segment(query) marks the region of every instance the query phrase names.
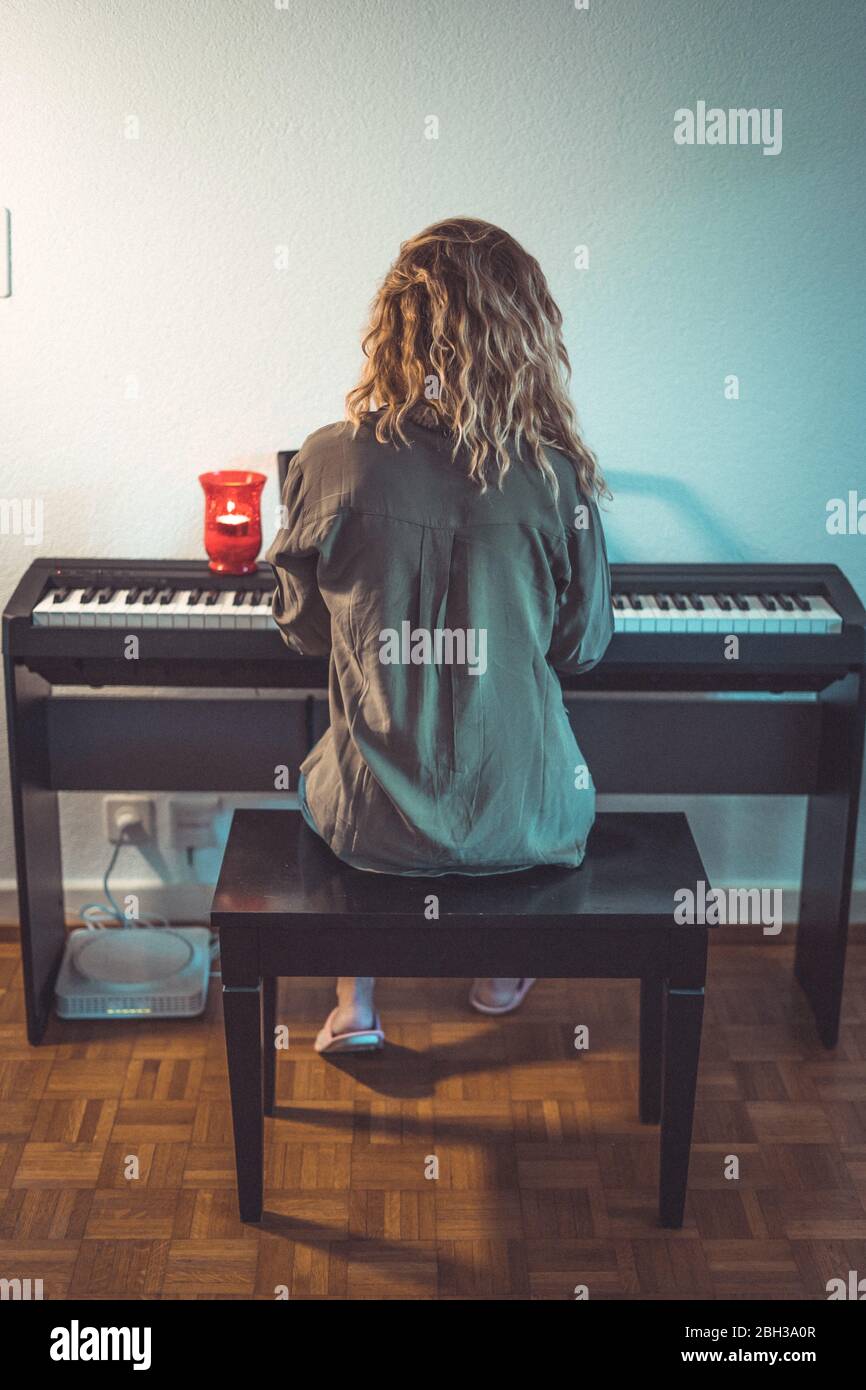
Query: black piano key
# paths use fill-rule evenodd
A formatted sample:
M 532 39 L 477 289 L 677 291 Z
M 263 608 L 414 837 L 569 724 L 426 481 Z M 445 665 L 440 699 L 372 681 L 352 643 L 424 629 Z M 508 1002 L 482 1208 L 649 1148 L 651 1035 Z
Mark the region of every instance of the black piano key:
M 139 586 L 133 586 L 128 592 L 125 600 L 126 604 L 132 604 L 138 601 L 141 590 Z
M 624 610 L 625 606 L 624 600 L 618 595 L 614 595 L 612 598 L 612 604 L 615 610 L 621 611 Z
M 692 607 L 697 611 L 704 611 L 705 606 L 699 595 L 693 594 L 689 596 Z
M 213 606 L 218 602 L 220 595 L 220 590 L 208 590 L 210 591 L 205 591 L 204 600 L 206 606 Z
M 69 587 L 60 587 L 55 589 L 52 596 L 52 602 L 56 604 L 63 603 L 69 596 L 72 591 Z
M 97 598 L 98 604 L 105 604 L 109 602 L 117 590 L 113 587 L 103 587 L 98 593 Z
M 791 594 L 793 601 L 799 610 L 804 612 L 811 611 L 811 605 L 808 599 L 800 593 Z
M 95 586 L 89 586 L 83 591 L 80 602 L 83 604 L 87 604 L 93 601 L 96 596 L 98 591 Z
M 254 606 L 260 606 L 271 601 L 272 595 L 270 590 L 259 589 L 255 591 L 256 595 L 254 601 Z
M 727 595 L 723 594 L 715 594 L 715 600 L 720 609 L 724 611 L 731 611 L 732 607 L 732 601 Z
M 629 595 L 629 601 L 633 609 L 639 610 L 643 609 L 643 605 L 641 597 L 637 595 Z
M 740 594 L 732 594 L 733 602 L 739 611 L 749 611 L 749 604 Z
M 759 602 L 766 611 L 776 611 L 776 604 L 770 596 L 765 594 L 758 594 L 757 597 Z
M 187 601 L 188 605 L 192 606 L 199 602 L 202 592 L 200 588 L 196 588 L 190 591 Z
M 794 604 L 785 594 L 777 593 L 773 596 L 781 609 L 789 612 L 794 611 Z
M 667 595 L 661 594 L 657 594 L 655 597 L 657 607 L 662 611 L 668 611 L 671 606 L 671 600 Z
M 147 605 L 153 604 L 156 598 L 156 589 L 152 587 L 143 591 L 141 595 L 141 600 L 142 604 Z
M 170 603 L 173 599 L 176 591 L 172 587 L 159 590 L 158 595 L 158 602 L 163 605 Z
M 232 602 L 233 606 L 238 607 L 243 605 L 247 595 L 247 591 L 243 590 L 237 590 L 234 594 Z
M 684 596 L 680 594 L 674 594 L 672 597 L 672 601 L 677 610 L 686 612 L 689 606 Z

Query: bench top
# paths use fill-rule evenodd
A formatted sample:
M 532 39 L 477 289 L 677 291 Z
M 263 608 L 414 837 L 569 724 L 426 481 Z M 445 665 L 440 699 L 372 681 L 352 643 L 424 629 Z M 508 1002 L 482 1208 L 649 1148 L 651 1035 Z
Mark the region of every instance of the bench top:
M 337 858 L 294 809 L 238 809 L 234 812 L 210 915 L 214 927 L 271 924 L 302 927 L 311 915 L 336 921 L 360 918 L 396 923 L 402 917 L 422 922 L 430 894 L 438 899 L 438 921 L 494 919 L 502 926 L 525 923 L 528 917 L 576 919 L 606 925 L 674 927 L 675 893 L 686 888 L 696 894 L 700 883 L 711 889 L 685 814 L 661 812 L 599 813 L 590 836 L 587 857 L 579 869 L 545 866 L 507 874 L 473 877 L 457 874 L 429 877 L 382 874 L 353 869 Z

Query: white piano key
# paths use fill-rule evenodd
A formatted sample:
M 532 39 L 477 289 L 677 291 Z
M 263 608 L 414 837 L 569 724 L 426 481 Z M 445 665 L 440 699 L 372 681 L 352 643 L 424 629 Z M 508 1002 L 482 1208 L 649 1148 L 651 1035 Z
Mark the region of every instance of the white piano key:
M 54 603 L 54 591 L 50 591 L 48 595 L 33 608 L 32 621 L 35 626 L 64 626 L 64 609 L 66 604 L 70 602 L 73 596 L 71 592 L 62 603 Z
M 732 631 L 736 633 L 746 633 L 752 635 L 764 631 L 765 611 L 759 603 L 755 595 L 738 595 L 741 601 L 747 603 L 747 607 L 744 611 L 736 605 Z
M 707 596 L 707 610 L 714 624 L 713 631 L 722 635 L 729 635 L 746 630 L 746 624 L 736 604 L 732 601 L 729 608 L 723 608 L 714 596 Z
M 702 631 L 716 634 L 726 632 L 725 623 L 729 615 L 719 604 L 715 596 L 701 594 L 700 597 L 705 606 L 703 617 Z
M 689 607 L 682 609 L 676 606 L 671 599 L 671 606 L 669 613 L 671 624 L 671 631 L 674 633 L 683 633 L 689 630 L 688 626 L 689 622 L 694 620 L 698 615 Z
M 686 631 L 690 633 L 699 633 L 703 631 L 705 619 L 704 614 L 704 610 L 697 610 L 689 601 L 685 614 L 685 623 Z
M 134 629 L 139 630 L 145 627 L 145 619 L 148 615 L 148 609 L 139 598 L 131 603 L 124 601 L 121 612 L 118 626 L 123 629 Z
M 656 631 L 660 633 L 670 633 L 672 629 L 671 611 L 670 607 L 662 607 L 657 603 L 655 604 L 656 620 Z
M 213 613 L 213 606 L 206 603 L 207 588 L 203 586 L 200 590 L 196 603 L 186 603 L 186 610 L 189 628 L 203 628 Z
M 785 609 L 780 606 L 777 600 L 777 608 L 775 614 L 771 615 L 778 621 L 779 627 L 779 631 L 783 634 L 787 635 L 795 633 L 799 630 L 797 626 L 798 611 Z
M 254 630 L 277 630 L 272 613 L 272 600 L 273 596 L 271 591 L 265 591 L 264 599 L 252 608 Z
M 776 634 L 780 632 L 780 621 L 778 615 L 778 606 L 773 610 L 767 610 L 761 602 L 757 595 L 748 597 L 754 601 L 757 610 L 762 619 L 762 623 L 761 632 L 765 634 Z
M 810 613 L 801 615 L 810 620 L 810 628 L 813 633 L 830 634 L 842 632 L 842 621 L 840 615 L 827 603 L 821 598 L 813 598 L 809 595 Z
M 658 632 L 658 621 L 662 615 L 656 607 L 650 595 L 640 595 L 642 608 L 639 613 L 639 632 Z
M 614 607 L 614 629 L 615 633 L 625 631 L 626 613 L 622 608 Z
M 97 596 L 93 601 L 93 605 L 94 611 L 92 617 L 93 625 L 98 628 L 105 628 L 111 626 L 111 606 L 116 594 L 110 599 L 105 602 L 100 602 Z
M 126 603 L 130 591 L 127 587 L 118 591 L 108 606 L 109 627 L 123 629 L 133 625 L 137 626 L 140 624 L 131 622 L 130 610 L 132 606 Z
M 251 630 L 253 625 L 252 612 L 247 598 L 241 605 L 235 605 L 234 600 L 235 596 L 233 592 L 227 595 L 229 603 L 229 607 L 233 615 L 236 628 L 240 630 Z
M 160 627 L 175 630 L 189 629 L 189 600 L 192 590 L 186 590 L 178 589 L 170 602 L 166 604 L 159 604 L 160 612 Z
M 142 626 L 147 629 L 157 628 L 159 625 L 159 607 L 157 597 L 152 597 L 150 603 L 141 603 L 142 617 Z
M 640 631 L 641 625 L 641 611 L 634 608 L 627 597 L 621 595 L 623 603 L 623 615 L 622 630 L 625 632 L 635 632 Z
M 87 617 L 87 607 L 81 602 L 85 590 L 82 586 L 74 589 L 65 603 L 61 606 L 63 610 L 63 626 L 81 627 L 82 612 Z

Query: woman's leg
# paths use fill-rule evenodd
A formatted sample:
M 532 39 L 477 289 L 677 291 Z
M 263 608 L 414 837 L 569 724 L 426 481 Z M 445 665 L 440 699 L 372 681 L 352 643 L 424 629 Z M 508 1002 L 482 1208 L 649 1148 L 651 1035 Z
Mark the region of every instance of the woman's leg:
M 339 977 L 337 984 L 338 1007 L 332 1026 L 333 1032 L 337 1034 L 365 1030 L 373 1027 L 375 1015 L 374 996 L 375 979 L 367 977 Z

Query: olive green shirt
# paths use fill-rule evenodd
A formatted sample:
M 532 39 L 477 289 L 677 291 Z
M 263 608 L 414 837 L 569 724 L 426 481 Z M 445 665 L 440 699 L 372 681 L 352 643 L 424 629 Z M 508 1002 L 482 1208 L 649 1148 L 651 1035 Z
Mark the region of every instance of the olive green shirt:
M 271 611 L 290 649 L 306 656 L 329 656 L 330 727 L 302 763 L 307 807 L 319 833 L 341 859 L 358 868 L 400 874 L 501 873 L 541 864 L 580 865 L 595 812 L 595 790 L 569 722 L 556 672 L 580 674 L 601 660 L 613 632 L 610 576 L 603 530 L 595 501 L 581 494 L 572 462 L 554 450 L 545 451 L 561 485 L 558 503 L 540 470 L 514 456 L 501 490 L 479 491 L 459 459 L 452 461 L 449 437 L 418 423 L 406 423 L 411 448 L 380 444 L 368 422 L 353 439 L 351 425 L 337 422 L 311 434 L 291 463 L 283 494 L 284 522 L 266 555 L 277 580 Z

